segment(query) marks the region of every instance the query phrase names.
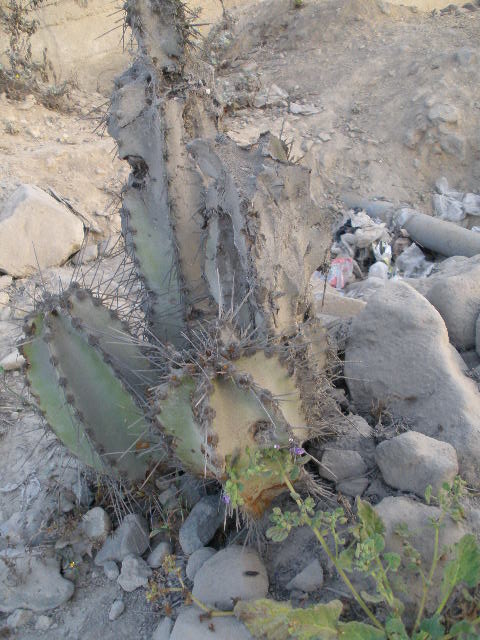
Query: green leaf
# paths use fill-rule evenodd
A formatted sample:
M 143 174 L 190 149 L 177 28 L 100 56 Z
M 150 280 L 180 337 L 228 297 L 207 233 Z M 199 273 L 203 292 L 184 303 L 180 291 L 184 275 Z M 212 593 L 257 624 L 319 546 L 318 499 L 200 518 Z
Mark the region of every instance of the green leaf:
M 440 640 L 444 637 L 445 630 L 444 626 L 440 623 L 440 615 L 435 615 L 430 618 L 423 620 L 420 625 L 420 631 L 428 632 L 432 640 Z
M 339 637 L 343 640 L 385 640 L 386 636 L 384 632 L 372 626 L 358 622 L 351 622 L 347 623 L 339 623 Z
M 474 625 L 468 621 L 464 620 L 456 623 L 451 627 L 449 634 L 454 637 L 458 637 L 462 640 L 478 640 L 478 636 L 479 637 Z
M 462 582 L 466 583 L 470 587 L 474 587 L 480 583 L 480 548 L 474 535 L 467 533 L 455 546 L 455 558 L 446 565 L 444 572 L 442 586 L 442 591 L 444 595 L 450 593 L 455 586 Z
M 364 601 L 375 604 L 379 604 L 385 600 L 385 597 L 381 595 L 377 594 L 370 594 L 363 590 L 360 593 Z
M 385 627 L 387 634 L 388 640 L 409 640 L 405 627 L 401 619 L 397 617 L 392 617 L 387 620 Z
M 401 557 L 399 554 L 392 552 L 388 552 L 383 555 L 383 557 L 387 565 L 387 569 L 391 570 L 391 571 L 395 572 L 399 569 L 401 562 Z
M 375 534 L 383 535 L 385 531 L 385 526 L 373 507 L 367 502 L 357 498 L 357 510 L 358 516 L 366 531 L 369 536 L 373 536 Z
M 327 604 L 319 604 L 303 609 L 294 609 L 289 602 L 278 602 L 268 599 L 262 599 L 254 601 L 240 601 L 235 605 L 234 615 L 244 623 L 254 638 L 260 638 L 268 640 L 288 640 L 293 637 L 297 640 L 336 640 L 338 636 L 338 622 L 342 609 L 342 602 L 334 600 Z
M 288 529 L 283 528 L 279 526 L 274 526 L 267 529 L 266 534 L 267 538 L 271 539 L 274 542 L 282 542 L 288 537 L 289 533 Z
M 341 551 L 337 560 L 339 567 L 345 571 L 352 571 L 352 565 L 355 553 L 355 548 L 351 547 Z

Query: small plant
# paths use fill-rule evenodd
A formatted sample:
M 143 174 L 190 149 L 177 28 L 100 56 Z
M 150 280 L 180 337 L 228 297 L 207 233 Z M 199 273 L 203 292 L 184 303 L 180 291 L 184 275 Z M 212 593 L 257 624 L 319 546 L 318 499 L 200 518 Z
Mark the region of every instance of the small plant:
M 385 551 L 385 526 L 373 507 L 367 502 L 357 499 L 358 524 L 348 529 L 344 510 L 340 508 L 330 511 L 316 511 L 312 497 L 302 499 L 291 482 L 301 473 L 301 462 L 291 457 L 288 462 L 284 451 L 269 450 L 255 456 L 254 467 L 257 473 L 278 473 L 289 489 L 298 509 L 284 512 L 278 507 L 274 508 L 271 515 L 272 526 L 267 530 L 267 536 L 277 543 L 287 538 L 292 528 L 305 525 L 310 527 L 323 549 L 368 619 L 368 623 L 340 621 L 343 606 L 338 600 L 304 609 L 293 609 L 290 604 L 264 600 L 238 603 L 234 612 L 247 626 L 254 637 L 270 640 L 333 638 L 368 640 L 449 640 L 454 637 L 463 640 L 478 640 L 480 631 L 480 617 L 456 622 L 448 628 L 445 610 L 457 587 L 462 584 L 475 589 L 480 583 L 480 546 L 473 535 L 467 534 L 454 546 L 451 559 L 444 568 L 439 601 L 433 615 L 427 618 L 425 609 L 439 561 L 445 550 L 440 549 L 439 536 L 445 520 L 448 516 L 458 521 L 464 516 L 460 500 L 465 490 L 465 483 L 458 477 L 452 485 L 444 484 L 437 498 L 433 498 L 431 486 L 427 488 L 425 499 L 428 504 L 435 502 L 440 509 L 440 516 L 430 520 L 434 541 L 433 556 L 428 570 L 424 568 L 421 556 L 410 542 L 410 533 L 404 525 L 395 532 L 402 537 L 404 550 L 402 555 Z M 401 566 L 421 577 L 422 593 L 412 628 L 408 632 L 404 620 L 404 605 L 396 594 L 401 579 L 398 573 Z M 358 592 L 348 575 L 354 571 L 374 579 L 375 593 Z M 371 604 L 379 606 L 380 613 L 376 613 Z M 469 599 L 466 591 L 462 597 Z

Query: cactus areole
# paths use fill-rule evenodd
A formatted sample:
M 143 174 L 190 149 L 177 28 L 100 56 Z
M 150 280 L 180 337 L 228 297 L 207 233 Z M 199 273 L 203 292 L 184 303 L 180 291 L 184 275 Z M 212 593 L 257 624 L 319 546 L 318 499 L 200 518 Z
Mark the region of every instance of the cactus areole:
M 186 7 L 176 0 L 132 0 L 126 4 L 127 20 L 140 47 L 132 67 L 117 79 L 108 120 L 109 131 L 117 142 L 119 155 L 131 164 L 132 172 L 123 193 L 122 228 L 125 247 L 145 290 L 143 340 L 99 295 L 75 285 L 57 296 L 46 295 L 26 321 L 24 350 L 30 387 L 47 422 L 71 453 L 99 472 L 134 483 L 153 477 L 156 468 L 165 464 L 225 483 L 228 469 L 241 476 L 249 465 L 249 457 L 256 449 L 298 447 L 322 427 L 322 391 L 326 385 L 327 342 L 323 331 L 310 316 L 309 277 L 321 260 L 330 238 L 319 231 L 320 214 L 310 198 L 309 171 L 288 161 L 284 143 L 267 133 L 248 151 L 217 132 L 218 116 L 201 62 L 189 60 L 188 44 L 192 29 Z M 273 497 L 285 489 L 280 473 L 246 475 L 239 485 L 243 510 L 253 516 L 260 516 Z

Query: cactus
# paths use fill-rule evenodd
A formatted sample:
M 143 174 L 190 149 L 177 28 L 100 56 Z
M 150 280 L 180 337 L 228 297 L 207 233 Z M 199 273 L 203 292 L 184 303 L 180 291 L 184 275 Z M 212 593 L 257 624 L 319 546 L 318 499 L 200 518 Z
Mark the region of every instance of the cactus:
M 204 86 L 206 75 L 197 61 L 197 81 L 191 81 L 193 65 L 186 50 L 190 30 L 185 7 L 179 0 L 129 0 L 126 15 L 140 46 L 135 64 L 117 80 L 108 122 L 110 134 L 117 140 L 119 156 L 129 162 L 133 170 L 123 194 L 122 227 L 126 250 L 131 255 L 146 292 L 145 343 L 132 338 L 126 325 L 88 291 L 74 287 L 59 296 L 46 298 L 27 321 L 28 341 L 22 349 L 28 364 L 27 377 L 48 423 L 72 453 L 100 472 L 127 478 L 131 482 L 145 479 L 159 462 L 167 459 L 192 473 L 225 482 L 228 468 L 240 473 L 249 467 L 248 455 L 260 448 L 298 445 L 321 430 L 328 345 L 323 331 L 310 316 L 309 276 L 321 261 L 330 237 L 319 232 L 320 213 L 310 199 L 309 171 L 288 161 L 285 144 L 266 133 L 253 148 L 245 151 L 217 131 L 215 107 Z M 245 477 L 241 491 L 244 510 L 257 517 L 284 487 L 279 475 Z

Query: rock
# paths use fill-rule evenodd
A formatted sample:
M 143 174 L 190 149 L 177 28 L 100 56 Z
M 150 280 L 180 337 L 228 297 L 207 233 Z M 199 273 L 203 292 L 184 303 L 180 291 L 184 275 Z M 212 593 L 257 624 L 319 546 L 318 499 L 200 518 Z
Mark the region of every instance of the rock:
M 294 102 L 290 102 L 289 109 L 290 113 L 297 115 L 311 115 L 319 113 L 321 110 L 313 105 L 307 104 L 301 104 Z
M 0 278 L 0 289 L 5 289 L 11 286 L 13 282 L 13 278 L 11 276 L 7 275 L 1 275 Z
M 168 617 L 164 617 L 160 622 L 154 631 L 151 640 L 170 640 L 170 636 L 173 625 L 173 621 Z
M 224 522 L 224 509 L 220 507 L 220 503 L 218 495 L 204 496 L 194 507 L 187 517 L 180 529 L 179 536 L 179 541 L 182 549 L 186 554 L 190 554 L 207 544 L 214 536 L 218 528 Z
M 443 104 L 437 103 L 430 108 L 428 112 L 428 117 L 434 124 L 438 124 L 444 122 L 453 124 L 458 122 L 459 118 L 458 110 L 454 106 L 447 104 Z
M 159 542 L 154 548 L 148 556 L 147 561 L 148 565 L 153 568 L 157 568 L 161 567 L 164 559 L 167 555 L 171 554 L 171 545 L 167 542 Z
M 410 431 L 378 444 L 376 451 L 376 460 L 385 482 L 394 488 L 415 493 L 423 498 L 427 485 L 432 485 L 434 495 L 438 495 L 439 490 L 444 482 L 451 483 L 458 473 L 458 462 L 455 450 L 451 445 L 434 439 L 417 432 Z
M 8 626 L 14 629 L 21 627 L 27 624 L 31 619 L 33 615 L 32 611 L 24 609 L 18 609 L 11 614 L 7 617 L 6 622 Z
M 478 423 L 480 412 L 480 397 L 475 383 L 463 374 L 464 363 L 449 342 L 446 326 L 438 311 L 422 296 L 404 281 L 389 281 L 383 289 L 370 298 L 366 309 L 352 321 L 352 332 L 347 344 L 345 359 L 345 377 L 354 403 L 358 410 L 368 414 L 375 402 L 387 407 L 395 417 L 409 419 L 416 431 L 449 443 L 456 449 L 462 476 L 474 484 L 478 483 L 480 463 L 480 427 Z
M 127 514 L 121 524 L 112 536 L 108 537 L 104 544 L 95 557 L 95 565 L 100 566 L 109 560 L 122 561 L 127 555 L 134 554 L 141 555 L 145 552 L 149 545 L 149 533 L 147 524 L 142 516 L 135 514 Z
M 317 590 L 322 587 L 324 580 L 322 567 L 318 559 L 314 559 L 285 586 L 290 591 L 297 589 L 303 592 L 309 593 Z
M 232 545 L 218 552 L 201 566 L 195 575 L 193 591 L 194 596 L 207 605 L 224 610 L 232 609 L 236 599 L 251 600 L 265 597 L 268 591 L 269 584 L 266 570 L 257 552 L 252 549 L 236 545 Z
M 458 222 L 465 218 L 466 214 L 461 202 L 449 196 L 438 194 L 433 194 L 433 205 L 435 213 L 438 217 L 444 220 L 448 220 L 454 222 Z
M 93 540 L 99 540 L 103 541 L 108 535 L 111 529 L 111 520 L 107 513 L 100 507 L 94 507 L 85 514 L 82 519 L 82 527 L 83 531 L 87 537 Z
M 18 349 L 15 350 L 3 358 L 0 362 L 0 368 L 2 368 L 6 371 L 12 371 L 21 369 L 25 363 L 24 357 L 19 353 Z
M 114 621 L 120 617 L 124 611 L 125 609 L 125 604 L 123 600 L 122 599 L 118 599 L 113 602 L 108 615 L 110 621 Z
M 352 450 L 359 453 L 368 466 L 374 466 L 375 462 L 375 449 L 374 432 L 363 417 L 350 413 L 344 417 L 341 422 L 336 428 L 337 436 L 333 443 L 335 449 Z
M 143 559 L 132 554 L 125 557 L 122 563 L 122 567 L 121 572 L 117 580 L 118 583 L 124 591 L 130 592 L 140 587 L 146 587 L 148 583 L 148 580 L 152 574 L 152 570 Z
M 40 631 L 44 631 L 48 630 L 51 627 L 52 623 L 52 619 L 49 617 L 44 615 L 40 615 L 42 616 L 39 616 L 35 624 L 35 629 Z
M 370 266 L 368 273 L 368 277 L 372 277 L 384 279 L 388 279 L 388 273 L 389 269 L 386 263 L 379 261 L 381 262 L 376 262 Z
M 210 547 L 202 547 L 193 553 L 189 558 L 186 567 L 186 574 L 189 579 L 193 581 L 195 576 L 197 572 L 204 563 L 214 555 L 217 553 L 216 550 Z
M 480 216 L 480 195 L 475 194 L 471 193 L 467 193 L 464 197 L 462 202 L 465 213 L 471 215 Z
M 73 583 L 61 577 L 59 561 L 52 557 L 43 557 L 32 555 L 26 555 L 7 560 L 0 559 L 0 612 L 10 612 L 20 608 L 28 609 L 38 612 L 43 612 L 57 607 L 64 603 L 72 597 L 74 590 Z
M 183 610 L 178 617 L 173 628 L 170 640 L 254 640 L 245 626 L 234 617 L 219 617 L 213 619 L 213 625 L 214 630 L 211 629 L 212 621 L 202 615 L 203 612 L 195 607 L 188 607 Z
M 0 270 L 15 277 L 23 277 L 31 275 L 42 269 L 62 264 L 81 247 L 84 235 L 83 224 L 73 213 L 48 194 L 35 186 L 23 184 L 15 191 L 5 204 L 0 214 Z
M 319 475 L 326 479 L 338 482 L 346 478 L 354 478 L 359 477 L 365 474 L 367 470 L 366 464 L 361 456 L 358 452 L 350 450 L 340 450 L 331 448 L 325 450 L 319 465 Z
M 120 572 L 117 565 L 114 561 L 108 561 L 103 564 L 104 572 L 107 578 L 112 581 L 117 580 L 118 577 Z
M 442 317 L 447 327 L 450 340 L 457 349 L 467 350 L 475 347 L 476 333 L 476 321 L 480 311 L 480 264 L 471 264 L 466 260 L 465 268 L 461 269 L 457 275 L 448 276 L 439 274 L 427 282 L 428 289 L 423 294 L 438 311 Z
M 375 508 L 385 526 L 385 551 L 402 554 L 403 550 L 402 539 L 395 533 L 395 529 L 401 524 L 406 524 L 412 536 L 409 540 L 421 554 L 424 570 L 428 571 L 432 561 L 434 541 L 433 529 L 430 523 L 430 518 L 438 518 L 441 512 L 439 508 L 422 504 L 406 497 L 386 497 Z M 463 525 L 448 518 L 444 521 L 445 526 L 440 529 L 439 548 L 443 549 L 459 541 L 467 531 Z M 401 592 L 397 595 L 405 602 L 416 605 L 421 595 L 421 581 L 419 576 L 407 570 L 401 570 L 400 573 L 407 586 L 405 593 Z M 451 557 L 451 551 L 442 554 L 438 569 L 435 573 L 433 590 L 431 589 L 428 609 L 431 611 L 432 599 L 436 604 L 439 599 L 434 597 L 436 589 L 438 588 L 445 565 Z
M 329 285 L 325 287 L 323 283 L 315 283 L 314 289 L 315 311 L 316 315 L 324 314 L 337 317 L 346 318 L 353 317 L 362 311 L 365 306 L 365 302 L 344 296 L 337 292 L 334 288 Z
M 98 258 L 98 244 L 91 244 L 84 247 L 72 257 L 72 264 L 77 265 L 85 264 L 94 260 Z
M 352 478 L 343 480 L 336 484 L 336 490 L 340 493 L 352 497 L 361 496 L 366 489 L 369 483 L 368 479 L 364 477 L 360 477 L 356 478 Z

